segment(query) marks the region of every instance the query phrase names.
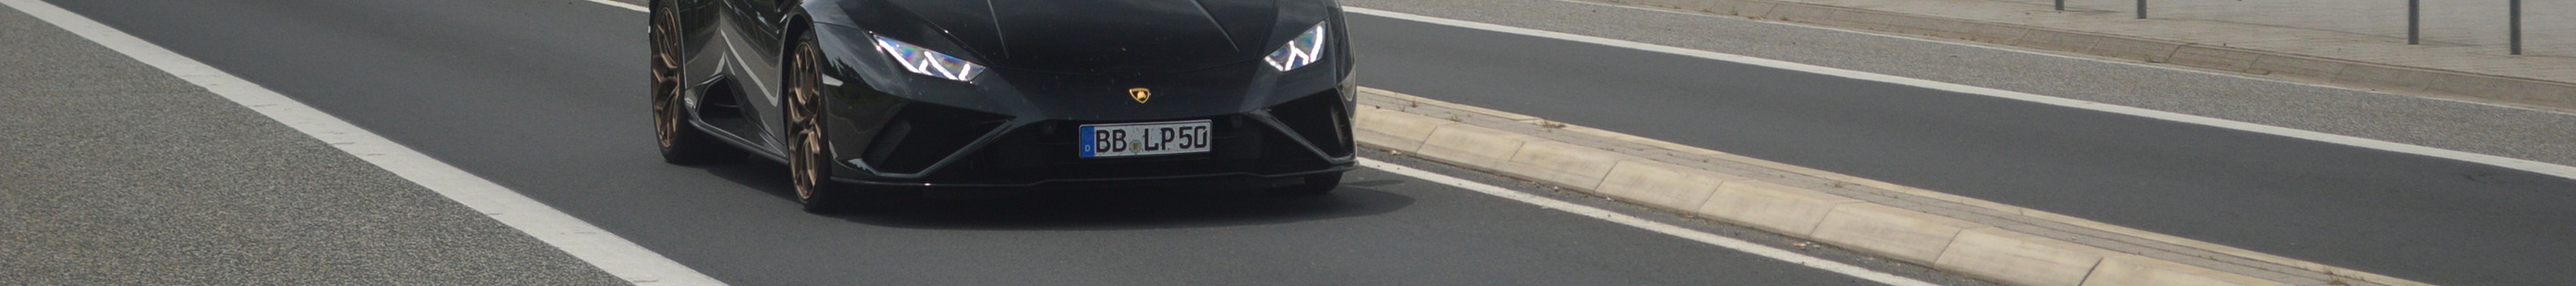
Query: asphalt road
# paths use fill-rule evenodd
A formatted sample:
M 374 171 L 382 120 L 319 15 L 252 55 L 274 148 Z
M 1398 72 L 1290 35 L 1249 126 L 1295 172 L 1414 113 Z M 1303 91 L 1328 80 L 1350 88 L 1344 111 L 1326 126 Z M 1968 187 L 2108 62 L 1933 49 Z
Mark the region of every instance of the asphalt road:
M 618 285 L 627 283 L 540 241 L 324 143 L 162 71 L 5 6 L 0 10 L 0 71 L 0 135 L 0 179 L 0 285 Z
M 735 284 L 1148 285 L 1288 284 L 1345 285 L 1494 284 L 1531 285 L 1656 284 L 1693 285 L 1867 285 L 1866 281 L 1642 230 L 1371 170 L 1356 171 L 1335 196 L 1287 199 L 1240 190 L 1183 187 L 1044 194 L 1020 199 L 981 201 L 909 201 L 848 216 L 802 214 L 788 197 L 783 165 L 761 162 L 702 167 L 662 165 L 653 153 L 643 94 L 641 13 L 580 1 L 485 0 L 429 1 L 322 0 L 256 1 L 163 0 L 159 1 L 58 1 L 54 3 L 259 84 L 567 212 L 716 278 Z M 1980 283 L 1829 249 L 1808 249 L 1823 257 L 1948 284 Z M 1773 244 L 1789 244 L 1791 240 L 1626 208 L 1629 212 Z M 501 268 L 429 271 L 493 272 L 558 270 Z M 172 265 L 134 265 L 141 276 Z M 560 262 L 559 255 L 536 255 L 544 262 Z M 525 246 L 523 236 L 500 240 Z M 402 262 L 370 267 L 407 268 Z M 262 218 L 294 222 L 300 216 Z
M 1289 281 L 1323 284 L 1665 284 L 1721 279 L 1777 279 L 1727 282 L 1779 285 L 1849 281 L 1671 239 L 1364 171 L 1346 193 L 1322 200 L 1286 201 L 1190 190 L 1143 190 L 1099 196 L 1067 196 L 998 203 L 946 204 L 848 218 L 795 214 L 774 165 L 760 164 L 695 168 L 665 166 L 652 159 L 641 99 L 640 14 L 581 1 L 469 0 L 465 1 L 55 1 L 66 7 L 269 87 L 574 214 L 707 273 L 737 283 L 764 284 L 874 279 L 941 284 L 1224 284 Z M 2576 280 L 2576 243 L 2576 181 L 2459 162 L 2235 131 L 1614 48 L 1353 15 L 1353 35 L 1365 85 L 1580 124 L 2038 209 L 2324 263 L 2443 284 L 2534 285 Z M 1810 29 L 1757 35 L 1767 37 L 1867 37 Z M 2192 87 L 2131 86 L 2148 92 Z
M 2217 128 L 1633 50 L 1373 17 L 1352 17 L 1353 41 L 1363 57 L 1366 85 L 1442 100 L 1496 109 L 2036 209 L 2300 259 L 2444 285 L 2551 285 L 2576 280 L 2576 242 L 2576 180 L 2470 163 Z M 2174 75 L 2181 72 L 1709 17 L 1679 20 L 1667 13 L 1548 1 L 1492 1 L 1386 0 L 1369 2 L 1479 20 L 1522 20 L 1576 32 L 1633 33 L 1643 42 L 1682 37 L 1763 47 L 1746 54 L 1795 54 L 1777 50 L 1820 50 L 1823 57 L 1931 62 L 1987 61 L 1958 64 L 1977 73 L 2003 73 L 2022 81 L 2068 81 L 2102 88 L 2066 92 L 2073 97 L 2131 93 L 2167 98 L 2222 97 L 2211 105 L 2270 106 L 2268 95 L 2316 88 L 2222 76 Z M 2520 132 L 2516 116 L 2424 119 L 2425 123 L 2474 122 L 2477 132 Z M 2376 106 L 2366 111 L 2433 112 L 2445 109 Z M 2538 125 L 2533 134 L 2562 134 L 2568 125 Z M 1636 32 L 1670 27 L 1692 28 L 1670 33 Z M 2036 67 L 2017 65 L 2032 61 L 2055 62 Z

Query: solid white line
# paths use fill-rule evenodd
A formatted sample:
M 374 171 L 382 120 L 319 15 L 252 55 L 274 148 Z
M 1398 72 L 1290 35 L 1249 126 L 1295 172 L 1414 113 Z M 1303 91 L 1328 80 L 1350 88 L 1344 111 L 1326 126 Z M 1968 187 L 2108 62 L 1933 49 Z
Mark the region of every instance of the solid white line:
M 606 231 L 494 183 L 389 140 L 261 86 L 40 0 L 0 0 L 3 4 L 50 23 L 198 86 L 406 179 L 546 243 L 619 278 L 640 285 L 723 285 L 723 283 Z
M 1365 158 L 1357 158 L 1361 166 L 1469 190 L 1539 206 L 1634 227 L 1800 265 L 1890 285 L 1905 286 L 1932 286 L 1936 284 L 1797 253 L 1795 252 L 1649 220 L 1597 208 L 1515 191 L 1500 187 Z
M 647 7 L 627 3 L 619 2 L 612 0 L 588 0 L 588 1 L 602 4 L 636 11 L 640 12 L 644 12 L 648 11 Z
M 1715 14 L 1651 7 L 1633 6 L 1577 0 L 1550 0 L 1558 2 L 1672 14 L 1685 16 L 1744 21 L 1756 23 L 1842 32 L 1887 38 L 1976 48 L 2028 55 L 2041 56 L 2148 68 L 2293 85 L 2405 96 L 2411 98 L 2478 105 L 2486 107 L 2500 108 L 2565 115 L 2576 115 L 2576 112 L 2545 109 L 2509 104 L 2433 96 L 2411 96 L 2399 91 L 2388 91 L 2332 85 L 2321 83 L 2296 81 L 2177 65 L 2145 64 L 2131 60 L 2067 53 L 2049 52 L 1983 43 L 1954 41 L 1937 38 L 1919 37 L 1868 30 L 1862 30 L 1799 22 L 1755 20 Z
M 1344 7 L 1347 12 L 1460 27 L 1680 55 L 1802 72 L 2009 99 L 2230 129 L 2395 152 L 2442 158 L 2495 166 L 2572 179 L 2576 179 L 2576 167 L 2512 158 L 2429 147 L 2222 119 L 2011 91 L 1812 65 L 1792 62 L 1614 39 L 1426 16 L 1356 7 Z

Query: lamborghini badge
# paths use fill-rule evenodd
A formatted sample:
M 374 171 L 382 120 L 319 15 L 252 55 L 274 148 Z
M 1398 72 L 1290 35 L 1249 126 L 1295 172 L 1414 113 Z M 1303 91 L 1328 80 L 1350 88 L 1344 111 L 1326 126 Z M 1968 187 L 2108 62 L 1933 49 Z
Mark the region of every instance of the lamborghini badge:
M 1137 88 L 1132 88 L 1127 91 L 1132 99 L 1139 103 L 1144 103 L 1150 100 L 1152 96 L 1151 90 L 1141 87 Z

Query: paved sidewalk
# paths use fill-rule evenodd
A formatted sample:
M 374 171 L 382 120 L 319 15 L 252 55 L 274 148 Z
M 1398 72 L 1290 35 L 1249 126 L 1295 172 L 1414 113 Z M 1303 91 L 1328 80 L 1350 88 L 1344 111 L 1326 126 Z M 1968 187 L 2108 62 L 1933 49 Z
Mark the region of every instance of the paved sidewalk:
M 2052 0 L 1592 0 L 1606 2 L 1665 7 L 1721 14 L 1942 37 L 2124 58 L 2400 92 L 2411 92 L 2576 111 L 2576 1 L 2523 1 L 2524 55 L 2508 55 L 2505 1 L 2423 0 L 2422 45 L 2407 45 L 2405 1 L 2291 0 L 2149 0 L 2148 19 L 2135 19 L 2134 0 L 2068 0 L 2066 11 L 2053 11 Z
M 201 88 L 6 6 L 0 6 L 0 135 L 0 200 L 0 285 L 621 285 L 626 283 L 525 234 Z

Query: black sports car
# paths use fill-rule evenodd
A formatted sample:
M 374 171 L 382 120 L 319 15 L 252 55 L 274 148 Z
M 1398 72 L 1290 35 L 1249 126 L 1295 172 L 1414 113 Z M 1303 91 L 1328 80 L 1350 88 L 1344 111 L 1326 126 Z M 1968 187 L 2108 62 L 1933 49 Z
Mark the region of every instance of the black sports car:
M 1354 162 L 1351 129 L 1354 84 L 1340 7 L 1331 0 L 657 0 L 651 3 L 652 93 L 657 136 L 663 159 L 674 164 L 712 164 L 751 154 L 788 163 L 798 198 L 809 211 L 827 211 L 863 191 L 1019 188 L 1211 180 L 1251 183 L 1284 193 L 1318 195 L 1331 191 Z

